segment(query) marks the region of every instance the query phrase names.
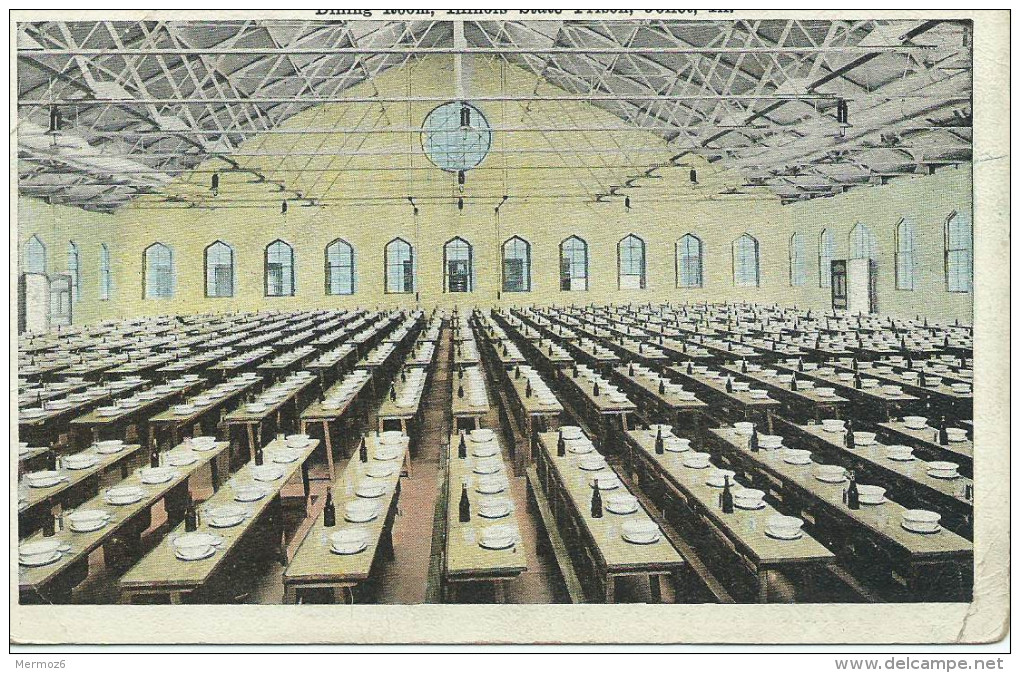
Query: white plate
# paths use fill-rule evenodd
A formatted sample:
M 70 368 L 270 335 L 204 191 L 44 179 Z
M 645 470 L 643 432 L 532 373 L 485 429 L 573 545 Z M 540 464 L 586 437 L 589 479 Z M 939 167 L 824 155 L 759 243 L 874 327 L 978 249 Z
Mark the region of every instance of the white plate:
M 378 498 L 385 494 L 386 490 L 386 484 L 381 482 L 376 482 L 375 480 L 367 479 L 362 481 L 356 486 L 355 493 L 358 497 L 365 498 Z
M 353 523 L 362 523 L 374 520 L 379 515 L 379 507 L 372 501 L 364 500 L 354 501 L 347 504 L 344 513 L 344 518 Z
M 98 463 L 98 459 L 93 455 L 85 455 L 80 454 L 63 457 L 62 461 L 63 467 L 70 470 L 83 470 L 93 467 Z
M 166 455 L 167 463 L 172 466 L 184 466 L 191 465 L 197 462 L 198 457 L 189 451 L 188 453 L 176 453 L 178 454 L 170 453 Z
M 337 546 L 335 543 L 330 546 L 330 551 L 335 554 L 340 555 L 354 555 L 362 552 L 366 550 L 368 546 L 368 542 L 360 542 L 358 543 L 353 543 L 350 545 L 345 545 Z
M 58 549 L 50 556 L 37 559 L 27 560 L 19 556 L 19 564 L 28 567 L 39 567 L 51 564 L 59 560 L 62 555 Z
M 235 501 L 240 502 L 254 502 L 264 498 L 267 494 L 265 489 L 261 487 L 253 485 L 246 485 L 234 488 Z
M 175 548 L 175 557 L 179 560 L 187 562 L 188 561 L 197 561 L 206 559 L 214 555 L 216 551 L 216 547 L 209 546 L 206 551 L 201 554 L 196 556 L 184 555 L 181 553 L 180 549 Z
M 777 532 L 766 526 L 764 530 L 766 535 L 775 539 L 787 541 L 797 540 L 803 537 L 803 531 L 799 529 L 793 533 L 789 532 L 790 531 Z

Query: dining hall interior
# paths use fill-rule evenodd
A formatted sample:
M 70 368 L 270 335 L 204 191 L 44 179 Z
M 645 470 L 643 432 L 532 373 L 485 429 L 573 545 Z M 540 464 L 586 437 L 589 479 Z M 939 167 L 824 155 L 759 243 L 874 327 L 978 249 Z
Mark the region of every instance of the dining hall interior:
M 34 21 L 17 23 L 17 577 L 22 605 L 311 604 L 852 603 L 969 602 L 973 588 L 973 417 L 972 24 L 965 20 L 569 18 L 527 20 L 317 17 L 303 19 Z

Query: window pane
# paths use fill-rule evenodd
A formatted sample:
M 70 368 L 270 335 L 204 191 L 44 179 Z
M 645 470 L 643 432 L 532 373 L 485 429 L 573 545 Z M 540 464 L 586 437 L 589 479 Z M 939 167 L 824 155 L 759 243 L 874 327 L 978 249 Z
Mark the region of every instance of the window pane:
M 701 241 L 697 237 L 687 233 L 680 240 L 678 247 L 678 286 L 683 287 L 702 287 L 702 264 Z
M 25 272 L 34 273 L 46 273 L 46 250 L 45 246 L 37 236 L 33 235 L 28 241 L 25 246 Z
M 146 282 L 146 298 L 169 298 L 173 296 L 174 275 L 172 253 L 170 248 L 157 242 L 145 250 Z
M 293 249 L 286 243 L 282 241 L 275 241 L 267 247 L 266 260 L 266 296 L 290 296 L 294 295 L 293 278 Z
M 969 217 L 961 213 L 955 213 L 948 220 L 946 226 L 946 260 L 947 290 L 954 292 L 970 292 L 972 288 L 973 271 L 972 262 L 972 232 Z
M 99 269 L 99 300 L 109 300 L 111 293 L 111 283 L 110 252 L 108 246 L 102 243 L 100 248 Z
M 326 289 L 327 294 L 334 295 L 348 295 L 354 293 L 354 253 L 351 245 L 339 239 L 328 246 L 326 252 L 326 268 L 327 272 Z
M 587 245 L 582 239 L 572 236 L 564 241 L 561 245 L 561 290 L 568 291 L 583 291 L 588 289 L 588 277 L 587 268 L 588 264 L 587 251 Z
M 413 293 L 414 281 L 412 248 L 409 243 L 400 239 L 396 239 L 387 244 L 385 249 L 386 283 L 386 291 L 393 293 Z
M 447 292 L 472 292 L 471 247 L 465 240 L 457 238 L 447 243 L 444 248 L 446 264 Z
M 820 235 L 819 242 L 819 287 L 830 287 L 831 283 L 831 262 L 834 256 L 834 240 L 831 231 L 827 230 L 823 230 Z
M 738 238 L 734 243 L 734 283 L 739 286 L 758 286 L 758 252 L 757 241 L 752 237 L 746 234 Z
M 503 292 L 530 292 L 530 245 L 522 239 L 515 237 L 508 240 L 503 247 Z

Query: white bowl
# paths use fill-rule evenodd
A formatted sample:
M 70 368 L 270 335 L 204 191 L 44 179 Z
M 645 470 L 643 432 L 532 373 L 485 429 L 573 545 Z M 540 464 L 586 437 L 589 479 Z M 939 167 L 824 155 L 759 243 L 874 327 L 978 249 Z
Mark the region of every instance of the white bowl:
M 657 433 L 661 431 L 663 437 L 669 436 L 674 426 L 666 424 L 652 424 L 648 426 L 648 431 L 649 435 L 653 437 L 657 435 Z
M 890 385 L 882 385 L 881 389 L 884 394 L 892 396 L 898 396 L 902 394 L 902 386 Z
M 245 484 L 238 484 L 233 487 L 236 502 L 254 502 L 266 496 L 266 489 L 260 485 L 251 483 Z
M 495 432 L 491 429 L 484 428 L 482 429 L 477 429 L 471 430 L 469 436 L 472 441 L 478 443 L 486 443 L 492 441 L 495 437 Z
M 690 440 L 686 438 L 682 438 L 673 436 L 664 437 L 663 442 L 664 449 L 667 451 L 677 453 L 684 452 L 690 450 Z
M 932 461 L 926 464 L 929 475 L 941 477 L 954 477 L 958 476 L 958 471 L 959 465 L 956 463 L 945 461 Z
M 30 487 L 37 488 L 48 488 L 62 481 L 63 478 L 59 471 L 44 470 L 26 474 L 24 478 Z
M 880 504 L 884 502 L 886 489 L 879 486 L 858 484 L 859 501 L 863 504 Z
M 581 470 L 596 472 L 605 468 L 606 464 L 604 457 L 598 454 L 594 454 L 583 458 L 578 461 L 578 466 Z
M 912 429 L 921 429 L 925 428 L 928 419 L 926 417 L 918 416 L 904 416 L 903 421 L 906 427 Z
M 175 476 L 175 469 L 168 467 L 144 467 L 139 472 L 141 482 L 147 484 L 161 484 L 170 481 Z
M 914 459 L 912 447 L 903 445 L 888 445 L 886 448 L 886 457 L 892 460 L 901 461 L 910 461 Z
M 932 533 L 937 532 L 940 528 L 940 521 L 941 517 L 938 513 L 925 510 L 914 509 L 904 511 L 902 515 L 902 526 L 908 530 L 920 533 Z
M 714 469 L 707 478 L 705 483 L 710 486 L 721 488 L 725 486 L 726 477 L 729 477 L 732 486 L 736 472 L 732 470 L 722 469 Z
M 66 469 L 75 470 L 87 469 L 94 466 L 98 463 L 98 459 L 94 454 L 79 454 L 69 455 L 62 458 L 62 464 Z
M 768 391 L 764 390 L 757 389 L 748 391 L 752 399 L 761 400 L 768 399 Z
M 738 435 L 749 436 L 752 434 L 754 427 L 754 423 L 748 422 L 738 422 L 734 424 L 734 429 Z
M 770 449 L 776 449 L 782 446 L 783 437 L 778 435 L 774 435 L 758 434 L 759 448 Z
M 573 440 L 580 439 L 583 433 L 580 427 L 576 426 L 561 426 L 559 429 L 565 440 Z
M 364 550 L 367 546 L 369 539 L 367 531 L 360 528 L 345 528 L 334 533 L 330 536 L 331 550 L 335 553 L 344 555 L 357 553 Z
M 837 465 L 826 465 L 820 464 L 815 466 L 813 473 L 816 479 L 828 483 L 840 483 L 846 479 L 846 471 L 844 467 Z
M 60 556 L 59 548 L 61 543 L 56 540 L 37 540 L 39 541 L 30 542 L 19 545 L 19 561 L 25 565 L 44 565 L 48 563 L 56 561 Z
M 845 422 L 839 419 L 822 419 L 822 429 L 827 432 L 834 433 L 839 432 L 843 432 L 845 428 Z
M 629 493 L 618 493 L 607 496 L 605 502 L 607 510 L 613 513 L 623 515 L 629 514 L 637 511 L 639 506 L 637 498 Z
M 281 478 L 283 474 L 283 470 L 275 465 L 269 464 L 253 465 L 251 468 L 251 475 L 254 480 L 264 482 L 275 481 Z
M 649 544 L 659 539 L 660 535 L 658 526 L 652 521 L 648 519 L 626 520 L 621 526 L 621 534 L 624 539 L 633 542 L 643 544 Z
M 811 451 L 800 449 L 793 449 L 789 448 L 784 450 L 783 455 L 783 461 L 790 464 L 797 465 L 807 465 L 811 463 Z
M 120 486 L 108 488 L 105 494 L 105 498 L 108 503 L 116 505 L 124 505 L 133 503 L 141 500 L 144 496 L 144 492 L 140 487 L 134 486 Z
M 967 440 L 967 434 L 965 429 L 957 428 L 947 428 L 946 433 L 947 431 L 948 438 L 950 442 L 963 442 Z
M 794 539 L 801 535 L 801 528 L 804 522 L 800 518 L 777 514 L 771 516 L 766 520 L 765 527 L 766 531 L 779 538 Z
M 971 391 L 971 385 L 964 383 L 955 383 L 951 385 L 951 389 L 955 392 L 959 394 L 969 394 Z
M 687 452 L 683 459 L 683 465 L 689 468 L 696 469 L 704 469 L 709 467 L 711 455 L 709 453 L 699 452 Z
M 875 388 L 879 387 L 879 380 L 872 378 L 862 378 L 861 380 L 862 388 Z
M 855 446 L 867 446 L 875 444 L 876 438 L 876 433 L 872 432 L 858 431 L 853 432 Z
M 285 436 L 285 445 L 289 448 L 305 448 L 310 443 L 311 439 L 307 434 L 294 434 Z
M 835 388 L 827 387 L 819 387 L 814 389 L 816 394 L 821 397 L 835 397 Z
M 745 488 L 733 492 L 734 505 L 739 508 L 752 510 L 761 508 L 764 504 L 764 500 L 765 492 L 759 489 Z
M 76 532 L 90 532 L 98 530 L 106 525 L 110 518 L 110 514 L 103 510 L 82 510 L 78 509 L 68 515 L 68 522 L 71 529 Z

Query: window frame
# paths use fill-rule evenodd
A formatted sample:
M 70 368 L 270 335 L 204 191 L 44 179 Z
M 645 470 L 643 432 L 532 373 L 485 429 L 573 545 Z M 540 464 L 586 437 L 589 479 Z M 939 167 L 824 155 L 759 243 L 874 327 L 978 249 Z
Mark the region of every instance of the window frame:
M 325 246 L 324 253 L 324 291 L 327 296 L 351 296 L 355 294 L 357 290 L 356 286 L 357 282 L 355 250 L 353 244 L 342 238 L 336 238 Z M 349 292 L 339 291 L 341 292 L 332 292 L 332 276 L 331 272 L 334 268 L 339 269 L 347 269 L 347 273 L 349 277 Z M 350 265 L 332 265 L 330 258 L 330 250 L 338 246 L 346 247 L 349 253 Z
M 443 244 L 443 292 L 453 294 L 469 294 L 475 291 L 474 285 L 473 246 L 469 241 L 459 236 L 455 236 Z M 462 244 L 467 248 L 467 288 L 464 292 L 451 290 L 449 285 L 450 281 L 449 266 L 449 261 L 465 261 L 455 259 L 451 260 L 449 256 L 450 246 Z
M 964 221 L 967 227 L 967 244 L 965 248 L 950 248 L 952 235 L 951 224 L 955 218 L 961 218 L 961 211 L 955 210 L 945 220 L 943 226 L 944 239 L 943 252 L 945 285 L 946 291 L 956 294 L 965 294 L 973 292 L 974 279 L 973 270 L 973 225 L 969 216 Z M 955 290 L 950 279 L 960 274 L 950 275 L 950 261 L 951 253 L 966 252 L 966 276 L 967 284 L 965 288 Z
M 755 237 L 745 232 L 732 241 L 731 245 L 732 269 L 732 279 L 735 287 L 761 287 L 760 250 L 760 243 Z M 745 239 L 751 241 L 752 245 L 751 251 L 753 256 L 754 268 L 754 280 L 753 285 L 738 279 L 738 244 Z
M 867 259 L 873 261 L 877 261 L 879 254 L 877 240 L 873 231 L 865 222 L 857 222 L 851 229 L 848 235 L 848 259 Z M 867 247 L 867 254 L 863 256 L 855 256 L 855 238 L 857 232 L 862 232 L 861 239 Z
M 637 289 L 647 289 L 647 245 L 643 238 L 633 233 L 629 233 L 618 241 L 617 246 L 617 256 L 618 268 L 617 273 L 618 289 L 624 289 L 622 283 L 624 275 L 623 270 L 623 259 L 624 243 L 628 241 L 637 241 L 639 245 L 640 260 L 639 284 Z M 633 273 L 628 273 L 627 276 L 633 276 Z M 628 250 L 634 250 L 630 246 Z
M 175 256 L 173 248 L 159 241 L 155 241 L 143 250 L 143 290 L 142 294 L 144 300 L 162 300 L 175 298 L 176 290 Z M 150 252 L 157 249 L 166 250 L 168 254 L 169 263 L 168 264 L 169 289 L 167 294 L 155 294 L 149 293 L 154 284 L 150 282 L 149 274 L 152 269 L 152 265 L 149 260 Z
M 826 227 L 821 230 L 818 241 L 819 288 L 831 288 L 831 263 L 835 257 L 835 239 L 830 228 Z
M 23 248 L 24 264 L 27 273 L 36 273 L 47 274 L 48 260 L 48 251 L 46 245 L 37 234 L 33 234 L 25 243 Z M 38 250 L 41 257 L 42 265 L 41 263 L 42 271 L 35 270 L 30 263 L 33 257 L 33 249 Z
M 67 248 L 67 271 L 70 278 L 70 291 L 72 304 L 76 304 L 80 301 L 81 285 L 81 259 L 80 248 L 73 240 L 69 240 Z
M 591 282 L 590 271 L 590 248 L 588 242 L 574 233 L 560 241 L 559 250 L 559 275 L 560 279 L 559 286 L 561 292 L 585 292 L 590 291 Z M 566 246 L 570 241 L 576 241 L 581 244 L 583 253 L 584 290 L 566 289 L 563 288 L 563 277 L 562 272 L 564 257 Z M 576 278 L 581 278 L 573 275 L 574 264 L 572 258 L 570 264 L 571 274 L 568 278 L 572 281 Z
M 915 232 L 912 219 L 905 217 L 899 220 L 894 229 L 894 273 L 895 289 L 899 291 L 914 291 L 916 287 L 916 274 L 917 262 Z M 909 257 L 910 272 L 907 278 L 908 284 L 904 284 L 904 257 Z M 903 247 L 904 232 L 908 232 L 909 246 L 905 251 Z
M 278 238 L 266 245 L 264 249 L 264 297 L 291 297 L 296 296 L 296 258 L 293 246 L 284 240 Z M 270 294 L 269 289 L 269 263 L 270 249 L 278 244 L 282 244 L 289 252 L 289 261 L 290 289 L 290 293 Z
M 675 260 L 674 258 L 676 289 L 696 289 L 704 287 L 704 279 L 703 242 L 701 238 L 692 232 L 688 232 L 681 236 L 675 243 Z M 684 277 L 686 269 L 684 267 L 683 260 L 691 259 L 683 251 L 684 242 L 688 239 L 695 241 L 697 246 L 696 252 L 697 276 L 697 284 L 683 284 L 681 279 Z
M 504 293 L 527 293 L 532 291 L 532 284 L 531 273 L 532 267 L 531 250 L 531 246 L 530 242 L 518 235 L 514 235 L 504 241 L 501 247 L 501 291 Z M 523 258 L 524 262 L 523 285 L 522 289 L 512 289 L 507 286 L 506 272 L 507 250 L 512 243 L 515 247 L 518 243 L 523 244 L 524 257 Z M 512 257 L 511 259 L 521 259 L 521 257 Z
M 386 243 L 384 247 L 384 294 L 414 294 L 417 286 L 415 253 L 414 247 L 410 242 L 403 238 L 398 236 Z M 391 290 L 389 285 L 390 257 L 390 252 L 391 246 L 399 242 L 407 246 L 408 256 L 408 260 L 411 264 L 411 289 Z M 401 260 L 400 265 L 404 264 Z
M 99 285 L 98 289 L 99 293 L 98 299 L 101 301 L 107 301 L 111 299 L 112 291 L 112 265 L 111 254 L 109 246 L 105 243 L 100 243 L 99 260 Z
M 235 296 L 236 292 L 236 255 L 233 246 L 218 238 L 203 249 L 203 257 L 204 293 L 206 298 L 231 298 Z M 231 278 L 230 294 L 210 294 L 209 259 L 209 252 L 217 245 L 226 247 L 230 254 L 229 263 Z
M 798 232 L 793 232 L 789 241 L 789 279 L 790 287 L 799 287 L 805 285 L 807 281 L 806 254 L 803 235 Z

